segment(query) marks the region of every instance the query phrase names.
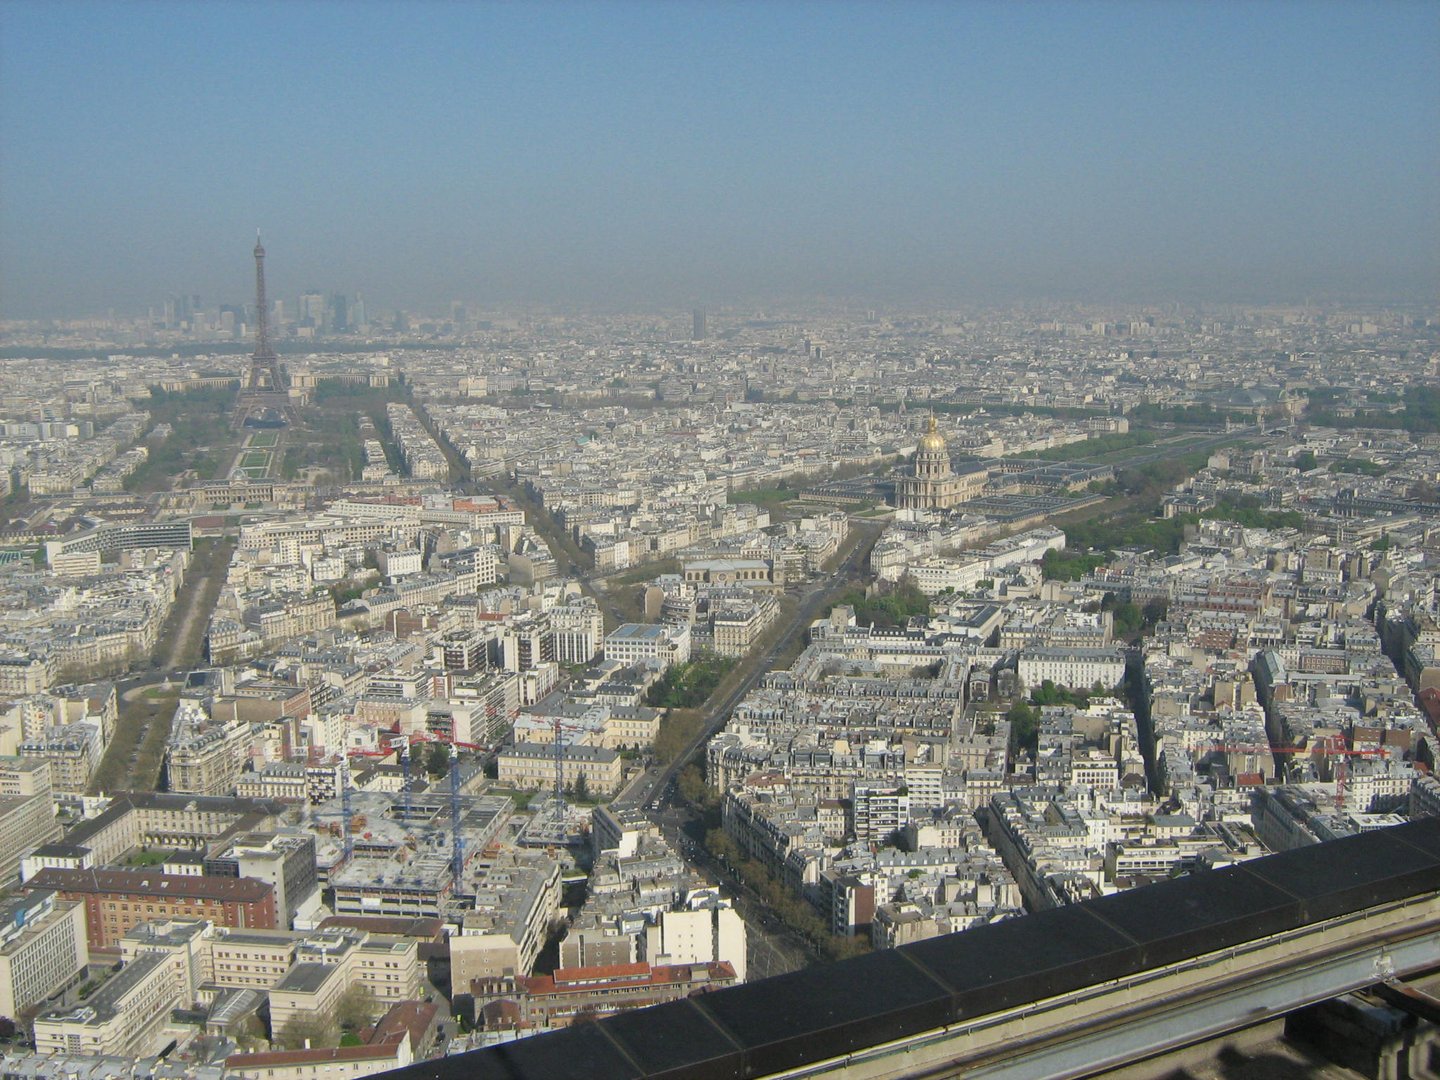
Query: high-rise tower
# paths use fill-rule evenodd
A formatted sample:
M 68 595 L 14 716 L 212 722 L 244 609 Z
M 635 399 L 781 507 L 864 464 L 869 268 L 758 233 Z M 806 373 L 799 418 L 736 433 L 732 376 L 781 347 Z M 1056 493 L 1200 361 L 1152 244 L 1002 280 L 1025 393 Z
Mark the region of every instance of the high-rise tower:
M 241 390 L 237 398 L 236 423 L 243 424 L 277 426 L 290 422 L 294 416 L 283 373 L 269 337 L 269 313 L 265 285 L 264 264 L 265 252 L 257 229 L 257 240 L 254 250 L 256 269 L 256 317 L 255 346 Z

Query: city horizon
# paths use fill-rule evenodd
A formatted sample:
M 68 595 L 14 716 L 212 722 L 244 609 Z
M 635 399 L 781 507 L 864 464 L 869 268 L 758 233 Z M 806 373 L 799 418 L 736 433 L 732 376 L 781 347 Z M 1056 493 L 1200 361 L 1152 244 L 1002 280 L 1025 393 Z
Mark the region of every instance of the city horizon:
M 825 294 L 709 298 L 705 303 L 634 298 L 628 302 L 520 300 L 488 302 L 449 295 L 402 307 L 371 304 L 360 294 L 313 287 L 271 291 L 267 309 L 279 332 L 295 329 L 310 317 L 304 311 L 307 301 L 319 301 L 328 316 L 334 303 L 358 305 L 360 312 L 375 311 L 377 318 L 366 332 L 377 338 L 399 333 L 392 324 L 397 317 L 411 316 L 444 324 L 462 310 L 467 322 L 518 315 L 564 317 L 645 317 L 680 321 L 696 312 L 742 322 L 757 318 L 856 315 L 871 322 L 894 317 L 937 317 L 1021 309 L 1131 312 L 1282 309 L 1291 310 L 1359 309 L 1436 311 L 1440 298 L 1416 294 L 1331 294 L 1321 290 L 1301 296 L 1237 297 L 1182 295 L 1132 290 L 1115 296 L 1051 293 L 992 293 L 962 297 L 912 296 L 908 298 Z M 0 316 L 0 326 L 146 320 L 156 329 L 168 329 L 176 310 L 236 315 L 236 328 L 253 334 L 254 302 L 229 296 L 206 303 L 203 293 L 171 291 L 162 300 L 128 312 L 115 309 L 47 315 Z M 316 339 L 360 332 L 358 325 L 334 326 L 328 319 L 311 323 Z M 225 342 L 218 320 L 214 319 L 196 341 Z

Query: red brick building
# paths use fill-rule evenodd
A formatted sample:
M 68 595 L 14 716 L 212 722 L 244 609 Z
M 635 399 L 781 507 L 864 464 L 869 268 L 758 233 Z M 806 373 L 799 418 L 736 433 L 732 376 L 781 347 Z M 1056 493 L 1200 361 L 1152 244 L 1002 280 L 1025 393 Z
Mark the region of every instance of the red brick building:
M 510 1027 L 541 1030 L 570 1025 L 578 1016 L 599 1017 L 628 1009 L 642 1008 L 737 984 L 736 973 L 728 960 L 687 965 L 614 964 L 558 969 L 553 976 L 506 976 L 471 981 L 477 1022 L 489 1029 Z
M 27 880 L 26 889 L 55 889 L 62 899 L 84 902 L 89 949 L 117 949 L 122 936 L 141 921 L 179 916 L 209 919 L 218 926 L 241 928 L 274 929 L 278 927 L 274 889 L 271 884 L 257 879 L 211 876 L 167 875 L 149 869 L 71 869 L 50 867 Z

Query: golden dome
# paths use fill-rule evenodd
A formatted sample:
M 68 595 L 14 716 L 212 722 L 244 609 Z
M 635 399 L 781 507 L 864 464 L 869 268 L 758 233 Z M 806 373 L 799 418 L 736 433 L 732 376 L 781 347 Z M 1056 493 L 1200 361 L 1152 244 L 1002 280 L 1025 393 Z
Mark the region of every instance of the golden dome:
M 946 440 L 937 432 L 937 423 L 933 412 L 929 419 L 926 434 L 920 438 L 918 448 L 920 453 L 942 453 L 946 451 L 947 445 Z

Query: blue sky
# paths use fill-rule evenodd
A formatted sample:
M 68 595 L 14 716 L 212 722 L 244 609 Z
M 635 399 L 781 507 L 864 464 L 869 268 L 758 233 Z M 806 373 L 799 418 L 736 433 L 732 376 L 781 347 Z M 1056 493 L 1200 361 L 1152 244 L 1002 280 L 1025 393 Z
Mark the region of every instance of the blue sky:
M 141 309 L 175 291 L 199 292 L 207 303 L 245 299 L 254 229 L 264 227 L 273 293 L 360 290 L 376 308 L 466 302 L 675 306 L 830 297 L 924 304 L 1007 298 L 1286 300 L 1304 296 L 1434 296 L 1440 276 L 1440 8 L 1435 3 L 512 3 L 61 3 L 0 0 L 0 314 L 22 316 Z

